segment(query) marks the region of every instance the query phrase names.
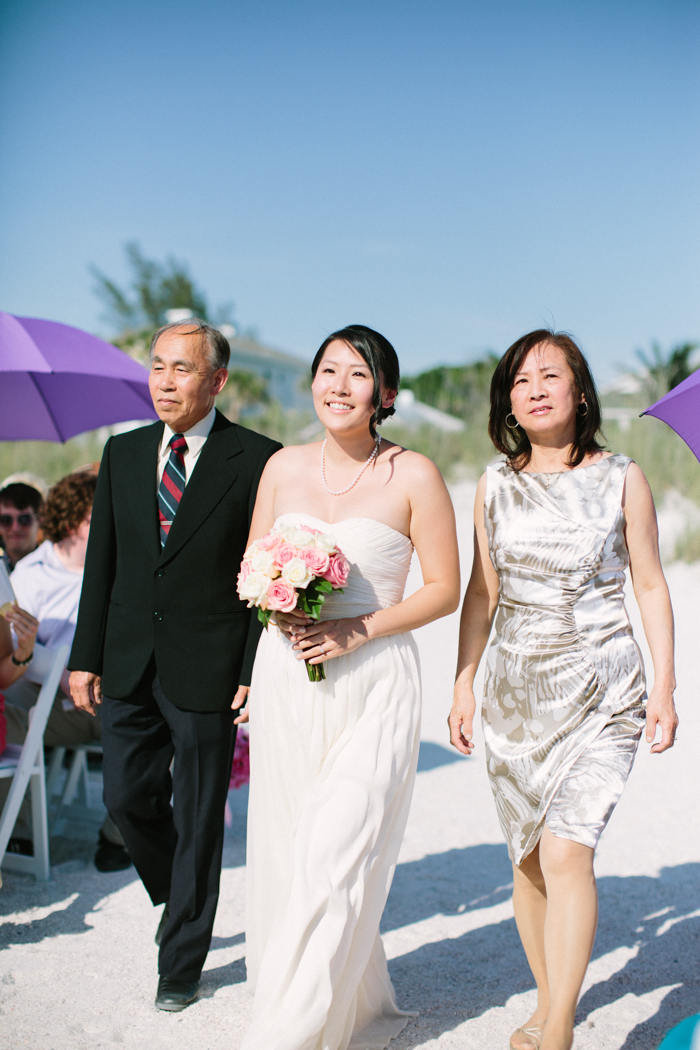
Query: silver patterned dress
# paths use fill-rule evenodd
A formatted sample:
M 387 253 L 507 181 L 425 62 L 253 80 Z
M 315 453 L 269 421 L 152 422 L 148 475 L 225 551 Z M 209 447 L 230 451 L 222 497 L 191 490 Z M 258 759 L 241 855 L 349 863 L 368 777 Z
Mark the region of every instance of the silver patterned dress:
M 557 474 L 516 473 L 506 464 L 487 468 L 485 522 L 491 559 L 501 582 L 494 638 L 488 652 L 482 718 L 489 773 L 502 829 L 513 861 L 519 865 L 537 843 L 545 823 L 554 834 L 594 848 L 626 784 L 644 723 L 645 685 L 642 655 L 633 637 L 622 592 L 629 558 L 625 540 L 622 498 L 629 458 L 618 453 L 588 466 Z

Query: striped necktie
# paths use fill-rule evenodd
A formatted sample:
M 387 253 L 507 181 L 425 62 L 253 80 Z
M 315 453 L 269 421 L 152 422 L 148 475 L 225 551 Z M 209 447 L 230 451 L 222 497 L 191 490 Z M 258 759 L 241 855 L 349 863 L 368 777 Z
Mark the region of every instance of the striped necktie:
M 184 460 L 184 455 L 187 449 L 187 442 L 182 434 L 175 434 L 170 440 L 170 455 L 164 469 L 158 492 L 158 505 L 161 546 L 164 548 L 186 484 L 186 474 Z

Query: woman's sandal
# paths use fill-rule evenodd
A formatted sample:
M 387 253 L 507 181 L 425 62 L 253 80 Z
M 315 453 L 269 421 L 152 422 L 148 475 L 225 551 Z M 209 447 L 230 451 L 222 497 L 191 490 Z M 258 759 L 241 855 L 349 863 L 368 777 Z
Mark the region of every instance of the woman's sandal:
M 523 1036 L 527 1042 L 531 1043 L 533 1050 L 539 1050 L 542 1040 L 546 1019 L 539 1022 L 521 1027 L 515 1030 L 510 1039 L 510 1044 L 511 1050 L 532 1050 L 529 1046 L 525 1045 L 521 1042 L 516 1044 L 513 1040 L 518 1036 Z

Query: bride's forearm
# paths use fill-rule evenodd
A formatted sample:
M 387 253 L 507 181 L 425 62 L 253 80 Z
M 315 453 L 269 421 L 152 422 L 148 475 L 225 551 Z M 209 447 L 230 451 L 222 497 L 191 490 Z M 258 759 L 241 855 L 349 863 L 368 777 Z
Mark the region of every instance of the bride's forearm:
M 458 586 L 439 582 L 427 583 L 411 596 L 395 606 L 380 610 L 360 617 L 366 629 L 368 639 L 383 637 L 413 630 L 455 611 L 459 602 L 459 593 Z

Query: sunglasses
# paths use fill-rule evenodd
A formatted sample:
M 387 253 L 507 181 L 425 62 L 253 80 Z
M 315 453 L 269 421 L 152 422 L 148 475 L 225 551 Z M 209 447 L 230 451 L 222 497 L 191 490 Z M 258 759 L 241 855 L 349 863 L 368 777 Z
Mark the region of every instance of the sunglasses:
M 21 513 L 15 516 L 10 514 L 0 514 L 0 528 L 11 528 L 15 523 L 22 528 L 26 528 L 32 525 L 35 519 L 33 513 Z

